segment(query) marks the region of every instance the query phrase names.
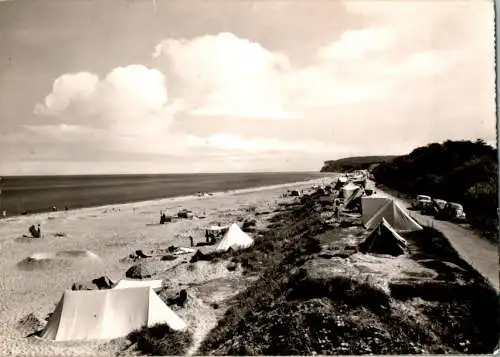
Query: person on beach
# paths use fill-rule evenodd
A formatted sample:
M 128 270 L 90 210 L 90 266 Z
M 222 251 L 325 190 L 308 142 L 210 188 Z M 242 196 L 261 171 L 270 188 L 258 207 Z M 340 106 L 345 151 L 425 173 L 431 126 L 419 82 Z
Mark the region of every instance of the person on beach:
M 166 216 L 161 210 L 160 212 L 160 224 L 165 224 L 166 220 Z
M 340 214 L 342 210 L 343 206 L 343 205 L 340 201 L 337 206 L 337 219 L 340 219 Z
M 33 225 L 29 227 L 29 231 L 33 238 L 41 238 L 41 232 L 40 225 L 39 223 L 37 228 Z

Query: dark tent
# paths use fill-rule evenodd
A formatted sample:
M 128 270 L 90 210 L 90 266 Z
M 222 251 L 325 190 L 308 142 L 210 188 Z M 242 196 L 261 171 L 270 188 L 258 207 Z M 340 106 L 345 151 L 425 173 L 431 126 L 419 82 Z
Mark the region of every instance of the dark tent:
M 358 247 L 362 253 L 371 253 L 386 254 L 396 256 L 404 254 L 407 246 L 406 240 L 399 235 L 384 218 L 379 225 Z
M 93 284 L 97 286 L 99 290 L 104 289 L 109 289 L 113 287 L 114 283 L 108 276 L 101 276 L 100 278 L 94 279 L 92 281 Z

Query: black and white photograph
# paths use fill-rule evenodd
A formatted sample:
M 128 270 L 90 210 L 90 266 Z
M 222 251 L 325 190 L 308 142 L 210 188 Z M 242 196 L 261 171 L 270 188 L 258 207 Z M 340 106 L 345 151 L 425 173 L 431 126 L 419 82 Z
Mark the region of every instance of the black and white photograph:
M 495 2 L 491 0 L 0 0 L 0 356 L 265 356 L 500 354 L 499 285 L 499 238 Z

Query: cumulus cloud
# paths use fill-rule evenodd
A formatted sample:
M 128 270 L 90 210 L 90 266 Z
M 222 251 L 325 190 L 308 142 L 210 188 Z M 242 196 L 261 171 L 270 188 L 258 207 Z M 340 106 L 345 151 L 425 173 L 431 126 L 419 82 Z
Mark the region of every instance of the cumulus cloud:
M 308 117 L 308 109 L 319 107 L 334 109 L 339 106 L 348 105 L 364 101 L 373 101 L 388 98 L 397 91 L 402 76 L 418 77 L 438 73 L 446 68 L 448 54 L 442 51 L 422 50 L 395 60 L 388 59 L 383 55 L 401 46 L 401 38 L 392 27 L 375 26 L 363 29 L 345 30 L 339 38 L 318 48 L 314 62 L 304 66 L 295 66 L 290 58 L 282 53 L 270 50 L 255 42 L 227 33 L 222 33 L 181 40 L 169 39 L 160 42 L 155 48 L 153 57 L 172 71 L 173 75 L 179 82 L 181 93 L 190 103 L 190 114 L 205 116 L 252 117 L 277 118 Z
M 347 30 L 342 33 L 338 41 L 335 41 L 323 47 L 318 50 L 318 56 L 320 59 L 328 61 L 333 60 L 356 60 L 374 52 L 385 50 L 394 43 L 394 34 L 389 28 L 364 28 L 366 29 Z
M 90 104 L 92 99 L 95 95 L 99 82 L 98 76 L 94 74 L 86 72 L 79 72 L 81 73 L 69 74 L 65 74 L 56 79 L 53 85 L 52 92 L 46 96 L 43 104 L 37 104 L 34 110 L 35 114 L 51 116 L 59 116 L 71 110 L 74 106 Z
M 165 59 L 172 68 L 174 74 L 186 89 L 183 93 L 189 96 L 194 103 L 193 113 L 211 115 L 249 117 L 289 117 L 285 109 L 287 105 L 285 76 L 291 67 L 290 61 L 285 55 L 273 52 L 265 48 L 258 43 L 234 35 L 230 33 L 220 33 L 216 35 L 207 35 L 187 40 L 168 39 L 158 44 L 153 54 L 154 58 Z
M 57 118 L 63 123 L 44 125 L 33 125 L 27 128 L 60 141 L 87 141 L 98 142 L 107 147 L 111 146 L 117 149 L 130 149 L 138 145 L 147 146 L 152 142 L 159 142 L 162 135 L 167 135 L 174 113 L 182 108 L 182 100 L 169 100 L 165 77 L 159 70 L 148 68 L 142 65 L 132 65 L 124 67 L 117 67 L 111 71 L 102 79 L 95 74 L 84 72 L 62 75 L 54 81 L 52 92 L 46 96 L 44 102 L 37 105 L 34 110 L 37 115 Z
M 70 120 L 76 117 L 78 119 L 83 116 L 96 115 L 111 121 L 120 119 L 124 117 L 132 117 L 147 114 L 153 114 L 162 110 L 167 102 L 168 98 L 164 74 L 156 69 L 151 69 L 141 65 L 132 65 L 125 67 L 116 67 L 101 80 L 97 75 L 86 72 L 62 75 L 54 81 L 52 92 L 46 96 L 43 104 L 38 104 L 35 108 L 35 114 L 59 117 Z

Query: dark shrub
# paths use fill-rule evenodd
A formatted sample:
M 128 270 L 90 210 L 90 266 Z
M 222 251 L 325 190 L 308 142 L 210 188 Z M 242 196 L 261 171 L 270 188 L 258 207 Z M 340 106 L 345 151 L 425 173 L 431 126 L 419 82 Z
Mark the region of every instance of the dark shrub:
M 146 355 L 154 355 L 158 356 L 163 355 L 185 355 L 192 341 L 192 335 L 187 331 L 175 331 L 165 324 L 161 324 L 150 327 L 146 327 L 140 330 L 132 332 L 127 338 L 132 342 L 137 344 L 137 350 Z

